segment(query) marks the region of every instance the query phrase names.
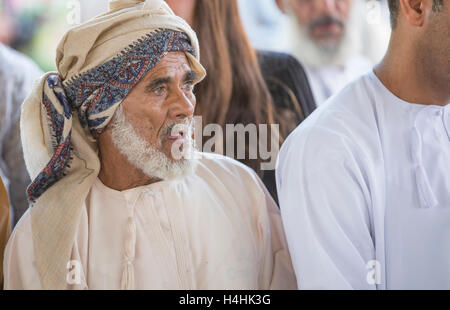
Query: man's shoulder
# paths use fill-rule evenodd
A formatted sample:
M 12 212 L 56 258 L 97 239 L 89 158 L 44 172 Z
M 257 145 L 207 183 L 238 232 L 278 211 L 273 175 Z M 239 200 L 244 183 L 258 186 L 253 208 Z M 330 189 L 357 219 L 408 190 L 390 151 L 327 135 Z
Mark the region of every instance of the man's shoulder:
M 232 192 L 244 190 L 261 191 L 262 189 L 262 182 L 254 170 L 240 162 L 232 158 L 218 154 L 212 153 L 198 153 L 201 157 L 199 163 L 196 174 L 200 178 L 206 179 L 209 184 L 215 180 Z
M 312 150 L 332 150 L 334 145 L 340 149 L 345 142 L 353 145 L 370 143 L 376 136 L 378 132 L 377 128 L 376 109 L 374 102 L 369 73 L 355 80 L 317 109 L 312 115 L 296 128 L 286 141 L 282 148 L 282 152 L 294 145 L 296 147 L 307 147 Z
M 369 72 L 360 76 L 349 83 L 341 90 L 331 97 L 325 102 L 323 106 L 331 106 L 331 108 L 337 111 L 342 110 L 346 111 L 348 113 L 359 113 L 367 111 L 367 107 L 371 105 L 371 99 L 373 96 L 373 72 Z
M 330 98 L 313 113 L 299 128 L 306 127 L 326 128 L 338 131 L 344 127 L 349 128 L 354 128 L 361 125 L 367 124 L 367 121 L 373 120 L 375 110 L 375 106 L 371 78 L 370 74 L 366 74 L 350 83 L 339 92 Z
M 234 159 L 229 157 L 213 153 L 199 153 L 201 157 L 194 176 L 202 182 L 200 184 L 206 185 L 211 190 L 216 191 L 222 195 L 225 193 L 232 196 L 237 206 L 254 209 L 258 209 L 266 204 L 267 194 L 267 190 L 260 178 L 254 170 Z
M 215 153 L 205 153 L 201 152 L 197 154 L 201 157 L 199 161 L 201 166 L 209 170 L 221 173 L 226 173 L 238 177 L 242 175 L 256 175 L 256 173 L 250 168 L 238 161 L 232 158 Z

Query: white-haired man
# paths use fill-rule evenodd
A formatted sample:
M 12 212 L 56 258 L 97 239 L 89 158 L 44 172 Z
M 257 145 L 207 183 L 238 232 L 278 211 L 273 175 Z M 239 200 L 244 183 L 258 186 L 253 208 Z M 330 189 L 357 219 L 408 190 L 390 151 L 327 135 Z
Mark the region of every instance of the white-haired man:
M 364 1 L 360 0 L 276 0 L 279 7 L 289 17 L 286 36 L 286 49 L 295 56 L 305 66 L 310 83 L 317 105 L 320 105 L 354 79 L 369 71 L 373 65 L 372 61 L 362 53 L 362 34 L 365 10 Z
M 48 73 L 24 104 L 21 126 L 25 158 L 33 181 L 28 190 L 31 207 L 16 228 L 8 244 L 5 257 L 5 288 L 10 289 L 247 289 L 295 289 L 296 285 L 278 211 L 275 204 L 257 176 L 248 168 L 224 157 L 197 153 L 193 149 L 191 127 L 195 105 L 194 87 L 206 74 L 199 61 L 199 49 L 196 35 L 183 19 L 175 16 L 165 2 L 160 0 L 112 0 L 110 4 L 110 11 L 69 31 L 62 40 L 57 53 L 58 73 Z

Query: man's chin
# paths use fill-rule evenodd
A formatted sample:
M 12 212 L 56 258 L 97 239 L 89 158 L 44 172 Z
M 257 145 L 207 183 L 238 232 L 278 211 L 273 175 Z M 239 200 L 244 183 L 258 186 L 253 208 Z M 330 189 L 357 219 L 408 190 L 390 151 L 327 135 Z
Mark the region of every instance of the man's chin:
M 182 158 L 184 159 L 172 160 L 171 159 L 171 163 L 170 163 L 168 168 L 163 176 L 161 176 L 161 179 L 165 181 L 170 181 L 184 178 L 194 174 L 197 163 L 197 161 L 193 159 L 186 159 Z
M 314 43 L 318 50 L 318 52 L 325 54 L 329 57 L 333 57 L 335 53 L 339 50 L 341 41 L 339 39 L 331 38 L 320 38 L 322 39 L 315 40 Z
M 183 138 L 176 139 L 172 141 L 170 140 L 166 140 L 161 150 L 165 155 L 171 162 L 176 163 L 182 160 L 190 160 L 194 158 L 195 151 L 194 140 L 185 137 Z
M 172 147 L 167 150 L 167 145 L 164 149 L 159 151 L 159 156 L 156 156 L 155 161 L 153 161 L 147 165 L 147 169 L 143 169 L 146 174 L 152 177 L 156 177 L 165 181 L 169 181 L 186 177 L 194 173 L 197 162 L 195 158 L 195 149 L 192 145 L 186 146 L 186 144 L 178 149 L 177 147 L 175 152 Z

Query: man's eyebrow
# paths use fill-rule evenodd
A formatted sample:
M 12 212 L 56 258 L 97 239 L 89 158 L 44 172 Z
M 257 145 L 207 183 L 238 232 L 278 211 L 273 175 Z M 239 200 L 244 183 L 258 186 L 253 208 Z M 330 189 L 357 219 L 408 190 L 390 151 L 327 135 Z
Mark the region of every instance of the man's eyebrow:
M 148 83 L 146 87 L 147 90 L 151 90 L 158 86 L 160 86 L 162 84 L 166 84 L 170 82 L 171 80 L 171 78 L 169 77 L 164 77 L 160 78 L 157 78 Z
M 192 70 L 187 72 L 186 73 L 184 76 L 184 81 L 195 81 L 197 77 L 197 74 Z

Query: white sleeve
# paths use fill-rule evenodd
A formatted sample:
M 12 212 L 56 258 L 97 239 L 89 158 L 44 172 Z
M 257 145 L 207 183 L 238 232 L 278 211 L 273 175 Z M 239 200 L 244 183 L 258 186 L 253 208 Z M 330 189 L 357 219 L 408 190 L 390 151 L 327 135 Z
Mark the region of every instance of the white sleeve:
M 368 279 L 369 271 L 366 267 L 375 257 L 374 241 L 371 235 L 371 199 L 366 172 L 363 166 L 368 163 L 351 149 L 352 142 L 340 136 L 322 129 L 306 130 L 293 138 L 281 152 L 277 172 L 277 184 L 283 222 L 293 263 L 297 276 L 299 289 L 377 289 Z

